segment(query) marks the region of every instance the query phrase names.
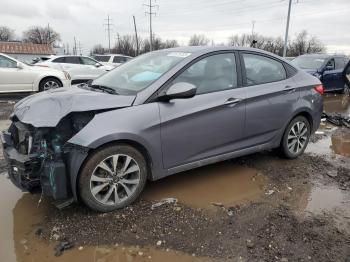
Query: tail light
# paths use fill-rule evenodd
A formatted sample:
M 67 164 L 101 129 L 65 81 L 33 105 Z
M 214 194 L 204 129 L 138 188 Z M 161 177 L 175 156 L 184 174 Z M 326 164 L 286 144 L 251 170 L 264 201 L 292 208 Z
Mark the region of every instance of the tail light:
M 318 85 L 314 87 L 314 90 L 320 94 L 323 95 L 324 93 L 324 88 L 322 84 L 320 85 Z

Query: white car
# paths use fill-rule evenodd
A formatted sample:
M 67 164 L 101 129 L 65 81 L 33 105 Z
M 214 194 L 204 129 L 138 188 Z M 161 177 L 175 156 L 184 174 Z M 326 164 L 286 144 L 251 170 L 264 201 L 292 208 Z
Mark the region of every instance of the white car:
M 63 56 L 55 56 L 45 61 L 36 63 L 37 66 L 51 67 L 57 69 L 68 72 L 72 79 L 72 84 L 76 84 L 89 81 L 88 80 L 94 79 L 108 71 L 112 70 L 114 67 L 112 66 L 104 65 L 97 61 L 87 56 L 82 56 L 67 55 Z
M 93 58 L 101 63 L 105 65 L 111 65 L 115 67 L 116 67 L 132 59 L 132 57 L 124 55 L 118 54 L 110 54 L 106 55 L 94 55 Z
M 4 54 L 0 53 L 0 93 L 23 92 L 43 91 L 54 88 L 63 87 L 67 87 L 71 85 L 71 81 L 69 73 L 49 68 L 37 67 L 32 65 L 28 65 L 17 60 L 11 57 Z

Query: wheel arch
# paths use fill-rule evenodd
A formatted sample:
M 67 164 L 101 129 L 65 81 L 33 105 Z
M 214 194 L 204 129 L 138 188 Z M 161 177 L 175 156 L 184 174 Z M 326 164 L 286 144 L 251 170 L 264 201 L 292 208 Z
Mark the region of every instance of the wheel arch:
M 37 81 L 37 85 L 34 85 L 38 88 L 37 89 L 36 91 L 40 91 L 40 86 L 42 83 L 44 81 L 48 79 L 54 79 L 58 81 L 61 85 L 62 87 L 63 85 L 63 83 L 59 77 L 50 75 L 47 75 L 42 77 Z
M 104 148 L 114 145 L 122 145 L 120 144 L 128 145 L 133 147 L 141 153 L 144 157 L 146 161 L 147 169 L 148 175 L 147 173 L 147 177 L 148 181 L 153 179 L 152 168 L 153 164 L 151 155 L 145 146 L 143 145 L 139 142 L 134 140 L 128 139 L 121 139 L 117 140 L 111 141 L 101 144 L 94 148 L 87 149 L 87 153 L 86 155 L 81 162 L 80 166 L 77 169 L 76 167 L 70 168 L 71 174 L 71 188 L 73 192 L 73 196 L 77 201 L 79 197 L 78 190 L 78 180 L 81 175 L 81 172 L 83 167 L 90 158 L 90 157 L 93 153 L 103 149 Z
M 304 110 L 302 111 L 301 111 L 295 114 L 292 118 L 288 123 L 288 124 L 295 118 L 299 116 L 301 116 L 305 117 L 308 121 L 310 125 L 311 130 L 313 130 L 314 123 L 313 122 L 313 117 L 311 113 L 305 110 Z

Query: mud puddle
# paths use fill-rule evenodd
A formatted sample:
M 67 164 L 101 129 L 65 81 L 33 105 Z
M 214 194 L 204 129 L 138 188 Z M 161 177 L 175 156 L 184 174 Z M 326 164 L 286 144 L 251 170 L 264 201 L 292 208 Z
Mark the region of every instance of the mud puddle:
M 40 195 L 32 195 L 28 193 L 23 193 L 12 185 L 10 181 L 2 174 L 0 177 L 0 192 L 7 198 L 0 198 L 1 219 L 0 220 L 0 261 L 13 262 L 45 261 L 49 262 L 54 261 L 111 262 L 109 261 L 128 262 L 157 261 L 161 262 L 166 261 L 182 261 L 186 262 L 209 261 L 215 261 L 212 259 L 194 256 L 185 253 L 168 249 L 157 249 L 152 247 L 122 246 L 117 245 L 107 246 L 86 246 L 82 247 L 76 246 L 69 250 L 64 252 L 62 256 L 56 257 L 54 253 L 55 245 L 59 242 L 53 241 L 46 241 L 40 238 L 37 231 L 39 225 L 50 212 L 54 208 L 50 202 L 44 198 L 38 206 Z
M 144 199 L 152 201 L 170 197 L 177 198 L 179 202 L 195 208 L 209 208 L 213 207 L 213 203 L 221 204 L 228 206 L 245 203 L 259 199 L 264 194 L 264 190 L 267 179 L 256 169 L 238 166 L 228 162 L 220 163 L 197 169 L 172 176 L 148 184 L 142 196 Z
M 335 94 L 328 94 L 324 96 L 324 111 L 327 113 L 338 113 L 346 116 L 350 116 L 350 97 L 345 95 Z

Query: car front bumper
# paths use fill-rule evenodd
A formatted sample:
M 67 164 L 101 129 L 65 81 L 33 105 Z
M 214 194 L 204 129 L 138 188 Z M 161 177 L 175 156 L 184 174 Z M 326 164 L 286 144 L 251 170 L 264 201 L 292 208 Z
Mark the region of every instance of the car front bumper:
M 66 80 L 62 80 L 63 87 L 70 87 L 71 85 L 71 80 L 65 79 Z
M 3 148 L 4 157 L 7 164 L 8 173 L 9 177 L 13 184 L 22 190 L 33 193 L 39 189 L 42 190 L 43 195 L 50 196 L 57 200 L 67 199 L 72 195 L 69 191 L 69 182 L 67 179 L 66 166 L 63 160 L 57 159 L 50 159 L 48 158 L 44 159 L 39 153 L 29 154 L 21 154 L 15 147 L 10 133 L 6 132 L 2 132 L 0 136 Z

